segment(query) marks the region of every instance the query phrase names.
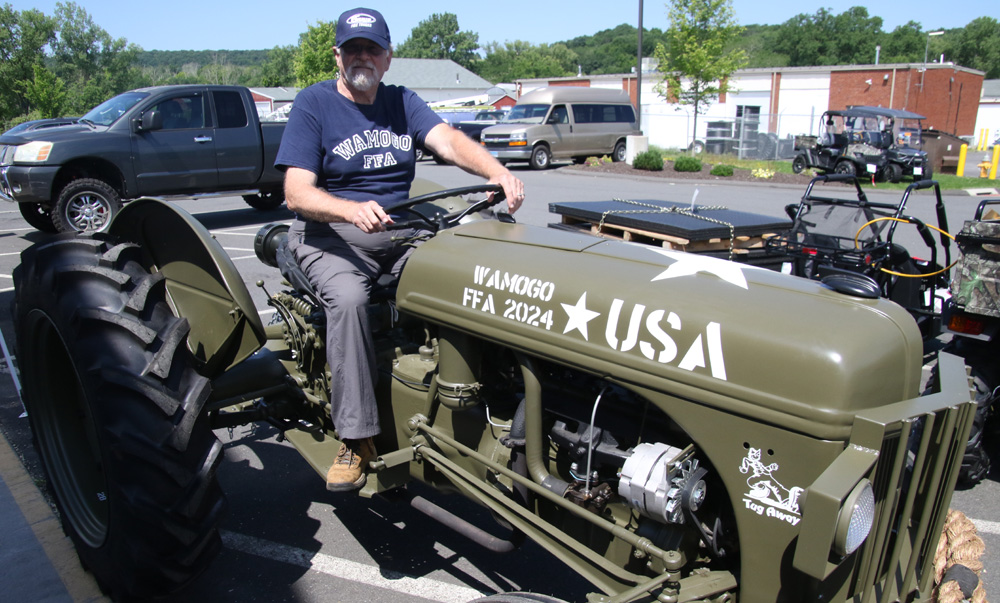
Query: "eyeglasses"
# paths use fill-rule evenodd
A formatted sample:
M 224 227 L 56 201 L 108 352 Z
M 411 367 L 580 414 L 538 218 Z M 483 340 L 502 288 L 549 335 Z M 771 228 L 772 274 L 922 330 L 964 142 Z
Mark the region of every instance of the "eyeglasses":
M 373 44 L 351 44 L 339 47 L 339 51 L 342 53 L 354 56 L 358 56 L 363 52 L 373 57 L 378 57 L 383 55 L 387 50 L 376 44 L 372 43 Z

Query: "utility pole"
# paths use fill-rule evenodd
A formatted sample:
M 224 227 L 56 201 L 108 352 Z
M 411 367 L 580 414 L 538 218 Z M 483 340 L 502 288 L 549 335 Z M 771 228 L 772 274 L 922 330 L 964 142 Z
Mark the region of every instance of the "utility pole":
M 637 67 L 636 76 L 637 74 L 636 85 L 636 100 L 637 110 L 636 117 L 637 129 L 641 131 L 641 105 L 642 69 L 642 58 L 643 18 L 643 0 L 639 0 L 638 29 Z

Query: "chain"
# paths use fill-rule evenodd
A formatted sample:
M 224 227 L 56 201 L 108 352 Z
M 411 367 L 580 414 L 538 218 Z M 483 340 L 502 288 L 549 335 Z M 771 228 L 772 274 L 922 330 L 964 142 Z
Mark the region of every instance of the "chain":
M 732 260 L 734 254 L 735 234 L 734 224 L 695 213 L 697 211 L 727 210 L 725 206 L 692 206 L 693 209 L 680 206 L 671 206 L 667 207 L 626 199 L 614 198 L 613 201 L 649 208 L 644 210 L 609 210 L 603 213 L 598 228 L 598 233 L 602 232 L 606 217 L 610 215 L 674 213 L 706 221 L 728 227 L 730 232 L 729 243 L 729 260 Z

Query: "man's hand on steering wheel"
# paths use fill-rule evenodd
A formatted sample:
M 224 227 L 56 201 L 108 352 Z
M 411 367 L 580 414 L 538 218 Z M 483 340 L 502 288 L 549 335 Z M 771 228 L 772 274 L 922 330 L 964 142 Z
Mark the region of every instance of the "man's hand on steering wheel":
M 514 214 L 524 201 L 524 183 L 508 171 L 506 169 L 504 173 L 489 180 L 489 184 L 497 184 L 502 187 L 506 198 L 509 213 Z
M 351 217 L 351 222 L 358 228 L 368 234 L 386 231 L 386 225 L 394 223 L 392 219 L 376 201 L 372 200 L 365 202 L 356 204 L 355 212 Z

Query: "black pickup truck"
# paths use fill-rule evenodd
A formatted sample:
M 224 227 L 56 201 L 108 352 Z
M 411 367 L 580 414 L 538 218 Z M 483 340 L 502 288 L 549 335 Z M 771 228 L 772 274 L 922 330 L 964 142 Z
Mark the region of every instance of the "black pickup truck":
M 237 86 L 184 85 L 143 88 L 123 93 L 99 105 L 71 125 L 0 137 L 0 199 L 17 203 L 28 224 L 45 232 L 104 231 L 124 202 L 140 197 L 192 197 L 216 193 L 241 194 L 249 205 L 262 210 L 278 208 L 283 201 L 283 174 L 272 167 L 286 124 L 279 122 L 260 122 L 249 89 Z

